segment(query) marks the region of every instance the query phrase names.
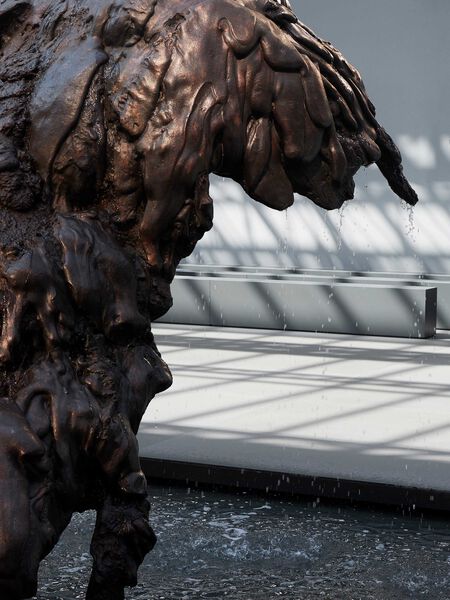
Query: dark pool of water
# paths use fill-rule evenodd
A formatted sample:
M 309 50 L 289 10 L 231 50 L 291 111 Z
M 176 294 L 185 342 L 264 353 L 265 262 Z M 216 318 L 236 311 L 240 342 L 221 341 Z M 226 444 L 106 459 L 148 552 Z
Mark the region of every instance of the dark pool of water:
M 409 600 L 416 599 L 450 600 L 450 519 L 403 517 L 399 514 L 358 508 L 316 505 L 304 502 L 270 499 L 250 495 L 174 488 L 152 487 L 152 524 L 158 536 L 158 543 L 141 568 L 138 588 L 128 591 L 127 598 L 134 600 L 188 600 L 192 599 L 269 600 L 280 598 L 295 600 Z M 89 539 L 95 517 L 90 513 L 76 516 L 54 551 L 42 565 L 38 600 L 83 599 L 90 569 Z

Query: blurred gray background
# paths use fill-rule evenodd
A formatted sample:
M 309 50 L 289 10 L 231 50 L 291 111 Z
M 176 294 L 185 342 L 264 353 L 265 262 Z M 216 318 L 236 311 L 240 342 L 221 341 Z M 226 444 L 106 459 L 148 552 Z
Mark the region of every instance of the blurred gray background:
M 450 0 L 305 0 L 293 0 L 293 6 L 300 19 L 314 29 L 319 36 L 330 40 L 362 73 L 369 95 L 377 107 L 379 120 L 393 136 L 403 153 L 406 173 L 420 195 L 420 204 L 411 212 L 393 194 L 375 168 L 364 170 L 357 177 L 356 199 L 339 210 L 328 213 L 316 207 L 307 199 L 298 196 L 294 206 L 282 213 L 277 213 L 249 199 L 236 183 L 216 177 L 212 179 L 211 194 L 215 202 L 215 226 L 198 245 L 188 262 L 223 265 L 295 266 L 306 268 L 340 268 L 357 270 L 450 273 Z

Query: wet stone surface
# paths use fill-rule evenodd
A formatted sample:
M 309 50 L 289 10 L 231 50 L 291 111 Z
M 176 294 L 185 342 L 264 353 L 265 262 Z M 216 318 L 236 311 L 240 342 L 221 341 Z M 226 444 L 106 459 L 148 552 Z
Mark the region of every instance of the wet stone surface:
M 411 517 L 385 511 L 371 511 L 359 508 L 316 505 L 304 502 L 270 499 L 250 495 L 152 486 L 152 524 L 158 536 L 158 543 L 141 568 L 138 587 L 127 592 L 127 600 L 186 600 L 190 599 L 271 600 L 279 597 L 294 600 L 407 600 L 423 598 L 446 600 L 450 599 L 450 519 Z M 94 522 L 93 513 L 75 516 L 56 548 L 41 566 L 39 600 L 74 600 L 84 597 L 91 565 L 89 541 Z

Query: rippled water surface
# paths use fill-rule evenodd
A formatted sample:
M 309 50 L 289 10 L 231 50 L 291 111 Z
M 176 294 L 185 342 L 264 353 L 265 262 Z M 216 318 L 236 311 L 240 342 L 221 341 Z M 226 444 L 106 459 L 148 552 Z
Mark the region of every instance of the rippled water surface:
M 263 498 L 249 495 L 175 488 L 152 487 L 152 524 L 158 536 L 158 543 L 141 568 L 139 586 L 128 592 L 127 598 L 135 600 L 190 599 L 270 600 L 280 598 L 295 600 L 403 600 L 420 598 L 450 600 L 450 520 L 402 516 L 394 513 Z M 54 551 L 42 565 L 39 600 L 53 600 L 83 598 L 90 570 L 89 539 L 94 523 L 94 514 L 76 515 L 71 525 Z

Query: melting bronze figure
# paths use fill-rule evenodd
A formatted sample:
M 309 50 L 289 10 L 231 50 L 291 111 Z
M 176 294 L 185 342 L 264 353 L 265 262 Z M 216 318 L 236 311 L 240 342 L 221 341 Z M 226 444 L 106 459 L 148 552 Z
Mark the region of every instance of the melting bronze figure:
M 0 391 L 0 598 L 18 600 L 35 594 L 39 562 L 53 548 L 74 512 L 95 509 L 98 516 L 91 547 L 94 563 L 87 599 L 124 599 L 124 587 L 135 585 L 138 566 L 156 541 L 149 524 L 145 478 L 140 467 L 136 437 L 141 418 L 153 396 L 171 386 L 171 373 L 155 347 L 150 324 L 171 306 L 170 286 L 177 264 L 212 225 L 213 205 L 208 192 L 208 176 L 213 172 L 236 180 L 253 199 L 280 211 L 292 205 L 295 191 L 330 211 L 353 197 L 353 176 L 360 167 L 376 163 L 395 192 L 410 205 L 418 200 L 404 177 L 397 148 L 377 120 L 358 73 L 331 44 L 324 42 L 298 20 L 284 0 L 0 0 L 0 296 L 1 302 Z

